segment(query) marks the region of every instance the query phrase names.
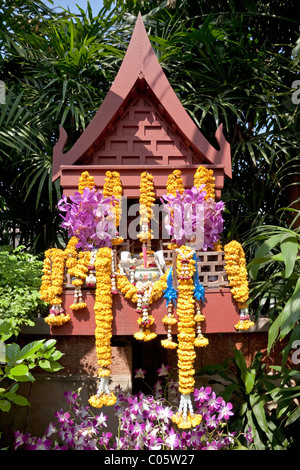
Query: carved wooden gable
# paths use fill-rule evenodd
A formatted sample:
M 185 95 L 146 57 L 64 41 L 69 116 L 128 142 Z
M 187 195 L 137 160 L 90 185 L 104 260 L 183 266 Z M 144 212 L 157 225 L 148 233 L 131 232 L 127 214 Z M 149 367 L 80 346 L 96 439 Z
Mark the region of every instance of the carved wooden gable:
M 167 179 L 172 168 L 181 170 L 184 184 L 187 188 L 193 185 L 193 175 L 199 164 L 214 170 L 217 198 L 223 186 L 225 176 L 231 177 L 231 159 L 230 146 L 224 137 L 222 125 L 216 130 L 215 138 L 220 148 L 213 147 L 202 134 L 183 107 L 171 86 L 156 57 L 146 32 L 141 15 L 139 15 L 125 56 L 115 80 L 102 104 L 86 129 L 68 152 L 63 151 L 69 136 L 61 127 L 59 139 L 53 150 L 53 181 L 60 177 L 61 185 L 65 194 L 70 196 L 76 190 L 79 177 L 84 167 L 95 179 L 96 187 L 103 187 L 106 170 L 116 171 L 120 173 L 125 196 L 137 198 L 139 194 L 139 180 L 142 167 L 153 174 L 158 198 L 165 193 Z
M 148 95 L 142 92 L 137 92 L 133 101 L 128 107 L 124 114 L 104 142 L 96 149 L 91 157 L 86 161 L 86 165 L 126 165 L 140 165 L 148 167 L 154 165 L 198 165 L 206 162 L 204 157 L 193 152 L 183 143 L 181 139 L 172 128 L 172 124 L 164 120 L 158 109 Z

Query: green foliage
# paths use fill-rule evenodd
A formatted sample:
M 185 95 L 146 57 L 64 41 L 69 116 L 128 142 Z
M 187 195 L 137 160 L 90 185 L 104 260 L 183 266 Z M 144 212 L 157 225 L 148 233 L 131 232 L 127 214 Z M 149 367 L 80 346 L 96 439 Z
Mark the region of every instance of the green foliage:
M 300 259 L 299 255 L 300 241 L 299 229 L 292 230 L 295 223 L 294 219 L 290 227 L 274 226 L 265 225 L 257 228 L 253 231 L 246 243 L 255 251 L 253 259 L 249 265 L 249 273 L 251 280 L 251 296 L 252 310 L 256 311 L 257 315 L 264 313 L 270 317 L 271 324 L 268 335 L 268 351 L 269 353 L 277 340 L 282 340 L 292 333 L 288 343 L 283 352 L 283 366 L 286 362 L 293 342 L 300 339 L 300 333 L 298 323 L 300 316 Z
M 63 368 L 58 362 L 63 354 L 56 349 L 56 340 L 52 339 L 47 341 L 45 339 L 34 341 L 21 348 L 17 343 L 7 343 L 7 341 L 13 334 L 10 321 L 2 321 L 0 324 L 0 344 L 1 348 L 0 367 L 0 381 L 4 385 L 0 387 L 0 411 L 4 412 L 8 412 L 11 408 L 12 403 L 21 406 L 29 406 L 28 400 L 18 393 L 19 383 L 24 382 L 34 382 L 35 379 L 32 373 L 33 369 L 38 367 L 47 372 L 56 372 Z
M 247 433 L 247 429 L 251 428 L 253 450 L 281 450 L 286 449 L 293 445 L 297 436 L 297 431 L 290 433 L 291 426 L 294 426 L 299 413 L 299 406 L 293 401 L 299 394 L 299 385 L 291 386 L 291 379 L 299 381 L 299 374 L 294 371 L 274 367 L 275 373 L 271 374 L 263 360 L 262 353 L 258 352 L 249 366 L 247 366 L 242 352 L 235 349 L 233 358 L 227 359 L 224 363 L 203 367 L 199 374 L 214 375 L 220 377 L 211 380 L 211 382 L 222 383 L 225 389 L 221 393 L 225 401 L 230 400 L 234 405 L 235 414 L 229 426 L 231 432 L 235 431 L 239 434 Z
M 22 325 L 34 325 L 33 319 L 38 315 L 36 314 L 45 310 L 45 303 L 40 299 L 39 290 L 41 283 L 43 261 L 39 260 L 38 257 L 23 251 L 24 247 L 19 247 L 13 251 L 7 247 L 3 247 L 0 251 L 0 320 L 13 320 L 12 326 L 14 334 L 17 334 Z

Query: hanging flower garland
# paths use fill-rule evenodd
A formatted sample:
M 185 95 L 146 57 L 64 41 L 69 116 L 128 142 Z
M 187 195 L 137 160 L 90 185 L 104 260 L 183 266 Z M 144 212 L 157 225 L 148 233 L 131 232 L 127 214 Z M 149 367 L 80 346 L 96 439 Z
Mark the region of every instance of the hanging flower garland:
M 120 203 L 122 195 L 123 190 L 119 172 L 114 171 L 112 172 L 107 170 L 105 181 L 103 188 L 103 193 L 104 197 L 108 197 L 112 198 L 112 212 L 114 213 L 116 230 L 119 227 L 121 214 L 121 205 Z M 117 231 L 116 232 L 116 237 L 112 239 L 112 245 L 118 245 L 120 244 L 125 240 L 119 236 Z
M 138 290 L 137 285 L 133 285 L 127 278 L 126 275 L 118 273 L 117 276 L 117 287 L 127 300 L 129 300 L 134 303 L 137 303 L 138 297 Z M 161 298 L 167 286 L 167 274 L 169 273 L 164 273 L 158 280 L 153 283 L 153 287 L 151 293 L 149 304 L 151 304 L 155 301 Z
M 112 205 L 112 212 L 114 213 L 116 233 L 114 238 L 112 240 L 113 251 L 111 261 L 112 264 L 111 269 L 111 278 L 112 282 L 111 291 L 114 295 L 118 293 L 116 285 L 116 251 L 115 246 L 121 244 L 124 240 L 119 234 L 117 230 L 120 222 L 120 218 L 121 210 L 120 203 L 123 191 L 119 173 L 115 171 L 113 172 L 107 171 L 105 181 L 103 188 L 103 196 L 112 198 L 111 207 Z
M 168 195 L 176 196 L 177 192 L 181 195 L 184 191 L 184 186 L 182 176 L 181 177 L 182 174 L 180 170 L 174 170 L 172 174 L 169 174 L 166 186 L 167 194 Z M 168 249 L 172 250 L 176 248 L 177 248 L 177 244 L 172 242 L 168 245 Z
M 210 198 L 215 200 L 215 178 L 213 175 L 213 170 L 201 166 L 197 168 L 197 169 L 194 175 L 194 186 L 201 189 L 201 190 L 206 192 L 205 199 L 206 200 Z M 222 246 L 220 240 L 219 240 L 213 243 L 213 251 L 222 251 Z
M 211 198 L 215 201 L 215 178 L 213 175 L 213 170 L 212 170 L 202 166 L 198 167 L 194 175 L 194 186 L 198 188 L 202 191 L 206 192 L 205 196 L 205 200 Z M 203 189 L 200 187 L 204 185 Z
M 134 334 L 134 337 L 139 340 L 148 341 L 152 340 L 157 336 L 156 333 L 150 331 L 149 327 L 153 324 L 154 320 L 153 315 L 149 315 L 150 305 L 150 300 L 153 288 L 153 283 L 150 281 L 146 282 L 137 282 L 136 286 L 137 288 L 137 295 L 138 295 L 136 312 L 140 315 L 138 321 L 139 327 L 140 325 L 139 331 Z
M 153 339 L 157 336 L 156 333 L 150 331 L 149 328 L 154 322 L 153 316 L 149 314 L 150 306 L 152 303 L 161 298 L 167 286 L 167 273 L 164 273 L 156 282 L 143 283 L 139 282 L 135 284 L 132 284 L 125 275 L 118 273 L 116 281 L 117 289 L 121 292 L 125 299 L 137 304 L 136 311 L 139 314 L 138 323 L 140 327 L 138 332 L 134 334 L 135 339 L 145 341 L 149 341 Z
M 67 256 L 66 267 L 71 278 L 75 278 L 71 281 L 75 289 L 74 294 L 74 300 L 70 307 L 73 310 L 78 310 L 86 308 L 86 303 L 83 301 L 81 287 L 86 280 L 90 269 L 91 259 L 91 255 L 90 251 L 82 252 L 78 253 L 76 249 L 80 241 L 74 234 L 70 239 L 66 248 L 65 252 Z M 90 175 L 88 171 L 84 171 L 79 178 L 78 187 L 78 191 L 82 196 L 87 187 L 91 192 L 95 187 L 95 182 L 93 176 Z M 88 279 L 90 285 L 92 284 L 91 279 Z
M 146 268 L 146 258 L 147 248 L 151 251 L 151 242 L 152 236 L 151 227 L 152 207 L 155 201 L 155 193 L 153 181 L 153 175 L 147 172 L 143 172 L 141 175 L 140 186 L 139 210 L 140 212 L 140 231 L 137 236 L 143 245 L 144 264 Z M 145 244 L 148 244 L 146 248 Z
M 87 267 L 88 273 L 85 279 L 85 283 L 86 287 L 91 288 L 95 288 L 96 286 L 96 279 L 95 262 L 97 251 L 98 250 L 94 249 L 90 252 L 90 257 L 89 262 Z
M 249 296 L 248 276 L 247 274 L 245 254 L 243 249 L 240 243 L 234 240 L 224 246 L 225 258 L 225 267 L 232 295 L 237 302 L 240 313 L 240 317 L 238 323 L 234 326 L 238 330 L 247 330 L 255 324 L 250 319 L 248 312 L 247 303 Z
M 46 251 L 44 260 L 42 281 L 40 291 L 40 296 L 42 300 L 51 305 L 50 311 L 49 315 L 45 318 L 45 322 L 50 325 L 61 325 L 70 320 L 70 316 L 64 312 L 62 305 L 62 300 L 61 296 L 63 292 L 64 275 L 65 267 L 65 252 L 62 250 L 57 248 L 53 248 Z
M 177 259 L 178 298 L 177 304 L 178 326 L 178 346 L 177 353 L 178 357 L 179 391 L 181 395 L 178 412 L 172 416 L 172 421 L 176 423 L 179 428 L 186 429 L 201 424 L 202 416 L 194 413 L 191 398 L 191 394 L 194 390 L 195 382 L 194 376 L 195 372 L 194 367 L 194 361 L 196 356 L 194 348 L 195 339 L 194 302 L 194 285 L 193 278 L 195 270 L 195 261 L 193 258 L 194 251 L 189 247 L 183 246 L 176 250 L 178 254 Z
M 167 287 L 164 293 L 164 297 L 166 300 L 167 314 L 163 317 L 162 321 L 167 329 L 167 338 L 162 340 L 161 339 L 161 344 L 164 348 L 169 349 L 174 349 L 179 345 L 172 340 L 172 326 L 177 325 L 177 320 L 174 315 L 173 310 L 175 306 L 177 297 L 177 292 L 173 285 L 173 267 L 169 271 L 167 278 Z
M 206 347 L 209 343 L 208 339 L 203 336 L 202 332 L 201 323 L 205 322 L 205 317 L 202 313 L 202 305 L 205 300 L 205 289 L 199 280 L 199 277 L 197 265 L 197 260 L 196 253 L 194 253 L 193 258 L 195 262 L 194 283 L 194 294 L 196 313 L 194 317 L 194 320 L 196 324 L 196 329 L 197 335 L 194 343 L 196 347 Z
M 167 194 L 170 194 L 176 196 L 177 192 L 178 191 L 181 195 L 184 191 L 184 186 L 182 176 L 181 177 L 182 174 L 180 170 L 174 170 L 173 173 L 168 176 L 167 185 L 166 183 Z
M 104 197 L 110 197 L 114 196 L 114 199 L 112 203 L 115 212 L 116 226 L 117 227 L 119 226 L 121 211 L 120 201 L 122 196 L 123 191 L 119 173 L 115 171 L 111 172 L 107 170 L 105 181 L 103 188 L 103 193 Z
M 213 251 L 219 252 L 223 251 L 223 248 L 220 240 L 219 240 L 213 244 Z
M 78 257 L 75 264 L 69 267 L 68 271 L 71 277 L 76 278 L 72 280 L 72 284 L 75 288 L 74 295 L 74 302 L 69 307 L 73 310 L 78 310 L 82 309 L 86 307 L 86 303 L 83 301 L 82 292 L 81 288 L 85 281 L 87 277 L 89 269 L 91 257 L 91 251 L 81 251 L 78 253 Z
M 112 310 L 111 275 L 111 262 L 112 252 L 111 248 L 103 247 L 98 250 L 95 261 L 95 266 L 97 282 L 95 294 L 95 302 L 94 306 L 96 327 L 95 332 L 96 350 L 98 359 L 100 383 L 98 388 L 96 394 L 90 397 L 89 402 L 93 407 L 100 408 L 105 405 L 108 406 L 113 405 L 116 401 L 116 396 L 110 391 L 109 386 L 110 366 L 112 358 L 111 348 L 112 326 L 113 317 Z

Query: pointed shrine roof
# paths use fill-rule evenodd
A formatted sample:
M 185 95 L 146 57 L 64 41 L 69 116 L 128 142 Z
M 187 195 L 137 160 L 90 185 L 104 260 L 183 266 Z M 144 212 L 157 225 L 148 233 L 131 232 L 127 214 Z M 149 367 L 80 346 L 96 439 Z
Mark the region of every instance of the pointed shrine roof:
M 208 165 L 218 166 L 222 165 L 226 176 L 231 177 L 231 153 L 229 144 L 224 137 L 222 124 L 216 129 L 215 137 L 220 149 L 217 149 L 211 145 L 203 135 L 183 107 L 170 84 L 157 59 L 148 37 L 141 14 L 139 14 L 136 23 L 128 48 L 118 73 L 109 91 L 98 110 L 86 129 L 71 148 L 65 154 L 63 151 L 68 139 L 66 131 L 61 127 L 58 141 L 53 150 L 53 162 L 52 177 L 53 181 L 60 177 L 61 173 L 60 166 L 79 164 L 82 160 L 104 137 L 111 125 L 124 111 L 124 106 L 135 88 L 142 83 L 146 84 L 147 89 L 164 113 L 173 124 L 173 128 L 177 131 L 196 153 L 201 154 L 205 159 Z

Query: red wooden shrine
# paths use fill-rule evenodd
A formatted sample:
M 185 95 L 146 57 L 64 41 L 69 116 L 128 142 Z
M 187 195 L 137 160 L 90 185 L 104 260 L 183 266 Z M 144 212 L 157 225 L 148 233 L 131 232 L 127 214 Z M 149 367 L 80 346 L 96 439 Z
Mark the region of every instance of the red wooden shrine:
M 120 175 L 124 195 L 129 199 L 138 200 L 141 173 L 146 170 L 153 175 L 157 199 L 166 193 L 166 185 L 169 174 L 176 170 L 180 170 L 185 188 L 193 187 L 194 172 L 200 165 L 214 170 L 216 197 L 220 198 L 225 176 L 231 178 L 231 158 L 230 145 L 225 139 L 221 124 L 216 131 L 215 137 L 219 147 L 218 149 L 209 143 L 186 112 L 172 88 L 155 55 L 145 29 L 141 15 L 139 15 L 126 53 L 118 73 L 105 99 L 88 126 L 72 147 L 64 153 L 68 137 L 66 131 L 61 127 L 58 141 L 53 150 L 53 181 L 59 178 L 63 193 L 68 197 L 78 190 L 79 177 L 83 171 L 88 171 L 94 178 L 97 189 L 103 189 L 106 171 L 117 171 Z M 206 302 L 203 312 L 207 318 L 202 333 L 235 332 L 234 324 L 238 321 L 238 310 L 230 292 L 222 267 L 221 253 L 210 262 L 210 267 L 219 266 L 214 274 L 219 273 L 218 282 L 210 282 L 206 278 Z M 51 332 L 56 335 L 95 335 L 94 308 L 94 292 L 87 289 L 83 290 L 87 308 L 81 311 L 73 312 L 68 308 L 73 300 L 73 288 L 66 286 L 63 297 L 64 306 L 71 316 L 71 321 L 61 326 L 51 326 Z M 119 295 L 114 296 L 113 306 L 114 312 L 113 335 L 131 335 L 137 330 L 137 319 L 136 306 Z M 153 304 L 151 311 L 155 319 L 154 331 L 165 336 L 166 330 L 161 320 L 166 313 L 165 300 L 161 299 Z

